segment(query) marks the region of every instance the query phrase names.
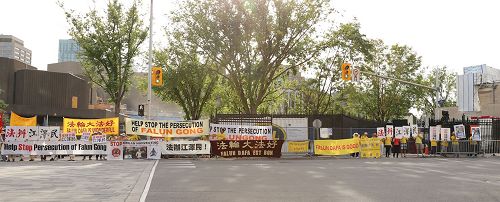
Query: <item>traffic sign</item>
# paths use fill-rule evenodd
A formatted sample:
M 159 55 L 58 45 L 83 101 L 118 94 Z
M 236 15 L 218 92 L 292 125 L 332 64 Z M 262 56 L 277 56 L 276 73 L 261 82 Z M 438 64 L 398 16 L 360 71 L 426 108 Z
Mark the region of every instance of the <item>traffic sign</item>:
M 355 68 L 353 68 L 352 73 L 352 81 L 355 82 L 360 82 L 361 78 L 361 73 L 359 69 Z

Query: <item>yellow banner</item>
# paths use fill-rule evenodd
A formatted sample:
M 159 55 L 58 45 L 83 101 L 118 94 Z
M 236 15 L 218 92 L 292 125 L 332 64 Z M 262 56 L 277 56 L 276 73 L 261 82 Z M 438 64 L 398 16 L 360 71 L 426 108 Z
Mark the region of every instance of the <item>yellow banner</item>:
M 381 140 L 377 138 L 377 139 L 370 138 L 368 139 L 361 139 L 361 146 L 360 144 L 361 152 L 361 157 L 364 158 L 379 158 L 381 155 L 380 150 Z
M 288 142 L 288 152 L 298 152 L 303 153 L 308 152 L 309 141 L 301 141 L 299 142 Z
M 107 135 L 118 135 L 119 131 L 119 120 L 116 116 L 116 118 L 93 119 L 78 119 L 64 118 L 63 123 L 63 133 L 68 133 L 73 132 L 77 135 L 81 135 L 85 132 L 92 133 L 100 132 Z
M 32 117 L 28 118 L 25 118 L 20 116 L 13 112 L 11 112 L 10 122 L 10 126 L 36 126 L 37 124 L 37 116 Z
M 359 144 L 359 140 L 353 139 L 342 139 L 340 140 L 315 140 L 314 143 L 314 150 L 315 154 L 320 155 L 346 155 L 352 153 L 359 152 L 360 150 Z

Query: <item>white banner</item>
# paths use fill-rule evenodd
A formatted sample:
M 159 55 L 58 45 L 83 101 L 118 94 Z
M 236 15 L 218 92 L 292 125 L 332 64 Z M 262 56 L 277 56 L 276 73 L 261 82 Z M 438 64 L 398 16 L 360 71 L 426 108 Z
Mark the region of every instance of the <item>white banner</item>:
M 125 121 L 126 133 L 129 134 L 141 135 L 157 137 L 195 137 L 203 135 L 208 135 L 209 127 L 209 120 L 176 121 L 160 121 L 148 120 L 134 119 L 126 118 Z
M 211 124 L 210 125 L 210 140 L 217 140 L 222 138 L 223 136 L 225 140 L 272 140 L 272 126 L 257 126 L 235 125 Z
M 7 155 L 9 154 L 16 155 L 20 154 L 25 155 L 68 155 L 72 154 L 77 155 L 99 155 L 106 154 L 106 145 L 98 144 L 92 144 L 88 142 L 79 141 L 73 142 L 58 141 L 50 142 L 40 141 L 26 142 L 22 142 L 18 141 L 16 142 L 10 142 L 2 144 L 2 154 Z
M 186 154 L 210 154 L 210 141 L 170 141 L 166 142 L 162 142 L 161 145 L 162 148 L 161 153 L 164 154 L 176 155 L 179 154 L 181 155 Z
M 272 118 L 272 123 L 276 128 L 280 127 L 285 132 L 286 140 L 290 140 L 299 141 L 308 140 L 308 118 Z M 279 136 L 279 132 L 278 134 L 274 134 L 278 136 Z
M 58 141 L 60 137 L 60 127 L 56 126 L 7 126 L 5 134 L 5 141 L 9 142 L 38 141 Z

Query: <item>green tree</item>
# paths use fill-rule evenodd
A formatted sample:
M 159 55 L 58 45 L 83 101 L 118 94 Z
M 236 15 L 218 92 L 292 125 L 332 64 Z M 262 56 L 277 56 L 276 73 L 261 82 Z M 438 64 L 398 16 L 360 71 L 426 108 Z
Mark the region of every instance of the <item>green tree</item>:
M 147 28 L 143 26 L 143 22 L 140 17 L 138 12 L 138 2 L 134 1 L 130 8 L 126 9 L 118 0 L 110 0 L 108 4 L 103 16 L 94 8 L 88 13 L 84 15 L 75 14 L 74 10 L 65 10 L 66 19 L 70 25 L 69 33 L 80 46 L 81 50 L 79 54 L 79 59 L 85 71 L 86 76 L 90 79 L 92 83 L 102 88 L 110 97 L 115 106 L 115 115 L 118 116 L 120 111 L 120 104 L 125 94 L 129 90 L 130 81 L 133 71 L 132 66 L 135 58 L 139 53 L 139 47 L 143 42 L 147 35 Z M 64 10 L 64 5 L 60 3 L 59 4 Z
M 456 73 L 453 73 L 445 66 L 441 67 L 437 67 L 433 68 L 429 74 L 427 74 L 425 78 L 422 82 L 423 85 L 435 87 L 436 85 L 436 76 L 439 82 L 438 90 L 439 98 L 442 103 L 439 107 L 451 107 L 456 106 L 456 102 L 455 98 L 456 92 Z M 427 89 L 421 89 L 420 95 L 422 95 L 417 103 L 417 109 L 418 109 L 428 115 L 433 115 L 436 107 L 436 91 L 431 90 Z
M 315 29 L 330 13 L 329 0 L 315 0 L 293 1 L 271 0 L 185 0 L 173 14 L 171 30 L 192 37 L 191 45 L 203 53 L 203 56 L 215 62 L 216 72 L 225 79 L 238 98 L 238 103 L 241 107 L 243 113 L 252 114 L 257 113 L 262 103 L 269 99 L 273 92 L 273 85 L 278 85 L 276 81 L 289 72 L 296 72 L 301 66 L 306 64 L 318 51 L 316 38 L 320 33 Z
M 382 79 L 375 76 L 363 76 L 363 82 L 356 91 L 351 91 L 348 96 L 349 100 L 348 107 L 356 109 L 362 115 L 370 119 L 384 122 L 392 119 L 401 118 L 407 115 L 419 97 L 419 87 L 403 84 L 397 81 Z M 403 80 L 418 83 L 423 79 L 421 64 L 421 57 L 416 54 L 409 46 L 394 45 L 388 48 L 382 41 L 374 41 L 373 58 L 361 66 L 362 70 Z
M 156 94 L 165 101 L 172 101 L 180 105 L 185 113 L 186 119 L 191 120 L 200 119 L 204 111 L 208 101 L 212 98 L 212 94 L 216 86 L 219 77 L 216 73 L 209 71 L 215 64 L 209 59 L 204 59 L 200 57 L 195 48 L 186 45 L 187 38 L 181 35 L 175 35 L 169 43 L 169 48 L 155 53 L 155 63 L 158 65 L 166 65 L 163 76 L 165 81 L 163 86 L 154 89 Z

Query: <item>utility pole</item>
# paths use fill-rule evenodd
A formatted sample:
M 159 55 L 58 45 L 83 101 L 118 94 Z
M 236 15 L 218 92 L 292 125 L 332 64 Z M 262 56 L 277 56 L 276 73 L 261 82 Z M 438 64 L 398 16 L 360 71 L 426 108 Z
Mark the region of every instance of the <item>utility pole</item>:
M 148 108 L 147 115 L 147 119 L 151 119 L 151 111 L 152 83 L 152 48 L 153 28 L 153 0 L 151 0 L 150 11 L 150 23 L 149 32 L 150 30 L 149 37 L 149 55 L 148 74 L 148 84 L 147 103 Z

